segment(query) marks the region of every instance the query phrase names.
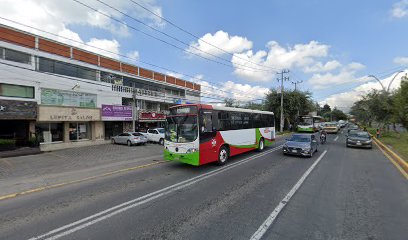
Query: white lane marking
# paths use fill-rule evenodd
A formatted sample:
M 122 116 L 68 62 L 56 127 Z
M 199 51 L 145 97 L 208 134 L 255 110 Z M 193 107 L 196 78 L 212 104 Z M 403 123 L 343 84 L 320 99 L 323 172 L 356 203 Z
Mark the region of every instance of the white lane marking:
M 337 141 L 339 137 L 340 136 L 335 136 L 337 137 L 333 140 L 336 141 Z
M 260 240 L 272 224 L 276 218 L 282 210 L 287 204 L 291 198 L 296 192 L 300 187 L 308 176 L 321 160 L 325 155 L 327 152 L 327 150 L 325 150 L 309 169 L 308 169 L 298 181 L 281 201 L 268 217 L 262 224 L 255 233 L 251 236 L 250 240 Z
M 184 188 L 201 181 L 212 176 L 217 175 L 222 172 L 229 170 L 256 158 L 266 155 L 282 148 L 282 145 L 261 153 L 260 153 L 238 162 L 227 165 L 220 168 L 183 181 L 178 183 L 156 191 L 135 199 L 129 201 L 115 206 L 90 216 L 66 225 L 48 232 L 42 235 L 35 237 L 30 238 L 29 240 L 34 240 L 43 239 L 53 234 L 58 234 L 53 236 L 46 239 L 57 239 L 72 233 L 96 223 L 111 217 L 127 210 L 148 202 L 165 195 L 169 194 L 173 192 Z M 73 227 L 71 230 L 63 231 L 70 228 Z

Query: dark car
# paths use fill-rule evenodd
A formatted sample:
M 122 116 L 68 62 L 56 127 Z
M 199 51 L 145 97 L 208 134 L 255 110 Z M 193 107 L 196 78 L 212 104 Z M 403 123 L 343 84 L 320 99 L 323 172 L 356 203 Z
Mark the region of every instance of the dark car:
M 359 147 L 372 149 L 372 141 L 371 137 L 368 133 L 364 131 L 359 131 L 353 130 L 349 132 L 346 139 L 346 146 L 349 147 Z
M 283 153 L 286 154 L 301 156 L 305 156 L 312 157 L 314 152 L 318 152 L 318 143 L 314 134 L 294 134 L 288 139 L 286 139 L 286 143 L 283 146 Z

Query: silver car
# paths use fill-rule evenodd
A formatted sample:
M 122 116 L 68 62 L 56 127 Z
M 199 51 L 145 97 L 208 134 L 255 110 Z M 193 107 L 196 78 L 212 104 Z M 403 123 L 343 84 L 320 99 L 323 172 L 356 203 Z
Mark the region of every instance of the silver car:
M 138 132 L 125 132 L 111 138 L 111 142 L 114 144 L 125 144 L 129 146 L 143 144 L 143 145 L 147 143 L 147 137 L 142 134 Z

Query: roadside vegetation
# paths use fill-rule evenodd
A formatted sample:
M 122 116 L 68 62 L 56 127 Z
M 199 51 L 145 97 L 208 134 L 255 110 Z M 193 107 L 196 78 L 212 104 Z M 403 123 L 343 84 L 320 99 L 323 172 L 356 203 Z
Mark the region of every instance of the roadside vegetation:
M 405 159 L 405 161 L 408 161 L 408 132 L 406 131 L 408 128 L 408 79 L 404 77 L 400 87 L 396 90 L 392 92 L 374 90 L 366 95 L 360 100 L 354 103 L 350 112 L 363 127 L 366 127 L 369 132 L 375 136 L 377 127 L 380 131 L 380 139 L 383 143 L 388 145 Z M 400 123 L 403 128 L 396 127 Z

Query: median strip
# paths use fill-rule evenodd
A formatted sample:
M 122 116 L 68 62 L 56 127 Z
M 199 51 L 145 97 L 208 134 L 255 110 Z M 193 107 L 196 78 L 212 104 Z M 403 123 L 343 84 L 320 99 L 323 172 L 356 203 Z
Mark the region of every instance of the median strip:
M 397 154 L 379 140 L 373 136 L 374 142 L 377 146 L 383 153 L 397 168 L 405 177 L 407 180 L 408 178 L 408 163 Z

